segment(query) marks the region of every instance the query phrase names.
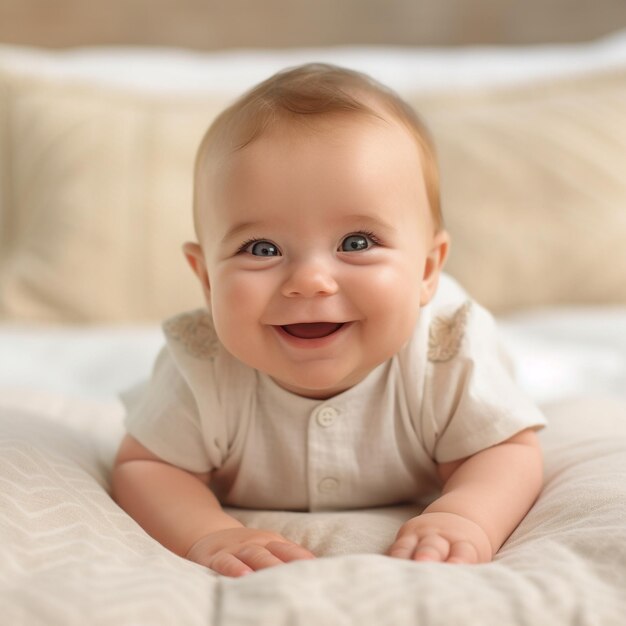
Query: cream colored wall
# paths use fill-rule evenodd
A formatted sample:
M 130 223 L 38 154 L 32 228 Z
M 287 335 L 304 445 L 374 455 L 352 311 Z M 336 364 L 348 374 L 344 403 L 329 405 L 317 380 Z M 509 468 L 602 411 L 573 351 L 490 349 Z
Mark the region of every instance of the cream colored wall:
M 56 47 L 97 44 L 163 45 L 210 49 L 232 47 L 278 47 L 347 44 L 456 45 L 480 43 L 513 44 L 588 40 L 626 26 L 626 0 L 287 0 L 28 0 L 0 0 L 0 43 L 16 43 Z

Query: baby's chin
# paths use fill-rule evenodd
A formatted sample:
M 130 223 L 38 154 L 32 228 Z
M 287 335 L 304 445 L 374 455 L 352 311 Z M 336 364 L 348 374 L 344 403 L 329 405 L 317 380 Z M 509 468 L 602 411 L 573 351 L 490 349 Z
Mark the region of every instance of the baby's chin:
M 296 395 L 312 399 L 325 400 L 333 397 L 349 389 L 360 382 L 369 372 L 365 372 L 357 376 L 351 376 L 347 378 L 333 377 L 329 375 L 328 370 L 318 375 L 309 373 L 300 380 L 298 376 L 281 377 L 269 372 L 267 374 L 280 387 Z
M 270 378 L 279 386 L 289 392 L 302 397 L 311 399 L 324 400 L 331 398 L 346 390 L 348 387 L 342 388 L 340 387 L 335 389 L 323 388 L 316 389 L 304 388 L 288 383 L 286 383 L 273 377 Z
M 285 383 L 273 377 L 271 377 L 276 384 L 287 391 L 291 393 L 305 398 L 321 400 L 325 400 L 334 397 L 344 390 L 337 390 L 337 391 L 325 389 L 307 389 L 292 385 L 292 384 Z

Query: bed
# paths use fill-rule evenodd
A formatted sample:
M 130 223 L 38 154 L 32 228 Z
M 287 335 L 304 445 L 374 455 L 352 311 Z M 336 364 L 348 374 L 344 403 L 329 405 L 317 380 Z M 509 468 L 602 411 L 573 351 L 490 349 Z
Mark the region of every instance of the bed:
M 97 48 L 53 51 L 21 46 L 0 45 L 0 611 L 3 624 L 341 625 L 417 624 L 620 625 L 626 620 L 626 141 L 626 31 L 586 43 L 505 48 L 333 47 L 283 50 L 194 52 L 168 49 Z M 322 557 L 262 571 L 241 579 L 227 579 L 170 553 L 149 536 L 109 498 L 110 465 L 122 434 L 123 409 L 117 393 L 146 378 L 163 339 L 158 320 L 202 302 L 179 247 L 191 237 L 191 162 L 203 128 L 239 92 L 277 69 L 309 60 L 327 61 L 365 70 L 397 89 L 422 112 L 433 132 L 442 168 L 444 216 L 454 241 L 448 271 L 495 314 L 521 384 L 545 411 L 550 426 L 540 433 L 545 453 L 545 486 L 535 505 L 489 565 L 459 566 L 401 561 L 382 556 L 402 522 L 419 511 L 418 505 L 333 513 L 230 510 L 246 524 L 275 529 Z

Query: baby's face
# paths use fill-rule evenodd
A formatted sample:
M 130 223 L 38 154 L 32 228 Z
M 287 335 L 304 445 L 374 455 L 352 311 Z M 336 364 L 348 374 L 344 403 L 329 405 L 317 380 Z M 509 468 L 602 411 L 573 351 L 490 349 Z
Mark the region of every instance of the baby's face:
M 199 235 L 208 281 L 205 287 L 216 330 L 225 348 L 241 361 L 270 375 L 281 387 L 309 398 L 328 398 L 352 386 L 405 345 L 417 321 L 420 308 L 432 295 L 433 287 L 424 277 L 436 278 L 447 248 L 447 234 L 435 235 L 421 172 L 419 152 L 413 139 L 400 124 L 373 119 L 343 119 L 318 123 L 313 130 L 283 125 L 268 132 L 229 159 L 216 176 L 219 184 L 205 197 Z

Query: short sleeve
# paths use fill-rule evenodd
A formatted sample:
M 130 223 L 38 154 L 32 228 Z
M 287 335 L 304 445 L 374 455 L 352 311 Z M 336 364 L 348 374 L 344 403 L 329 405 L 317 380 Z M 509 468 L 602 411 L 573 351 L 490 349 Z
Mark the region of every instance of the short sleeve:
M 168 463 L 189 471 L 200 473 L 212 470 L 213 466 L 206 448 L 198 408 L 190 388 L 181 373 L 167 345 L 159 353 L 154 366 L 151 379 L 146 383 L 119 395 L 127 409 L 125 424 L 127 432 L 152 452 Z
M 433 314 L 429 328 L 427 373 L 425 379 L 422 424 L 428 434 L 426 438 L 431 458 L 439 463 L 452 461 L 467 457 L 503 441 L 528 428 L 538 429 L 546 425 L 545 417 L 539 409 L 515 382 L 509 361 L 498 339 L 495 320 L 485 309 L 469 298 L 462 303 L 448 304 Z

